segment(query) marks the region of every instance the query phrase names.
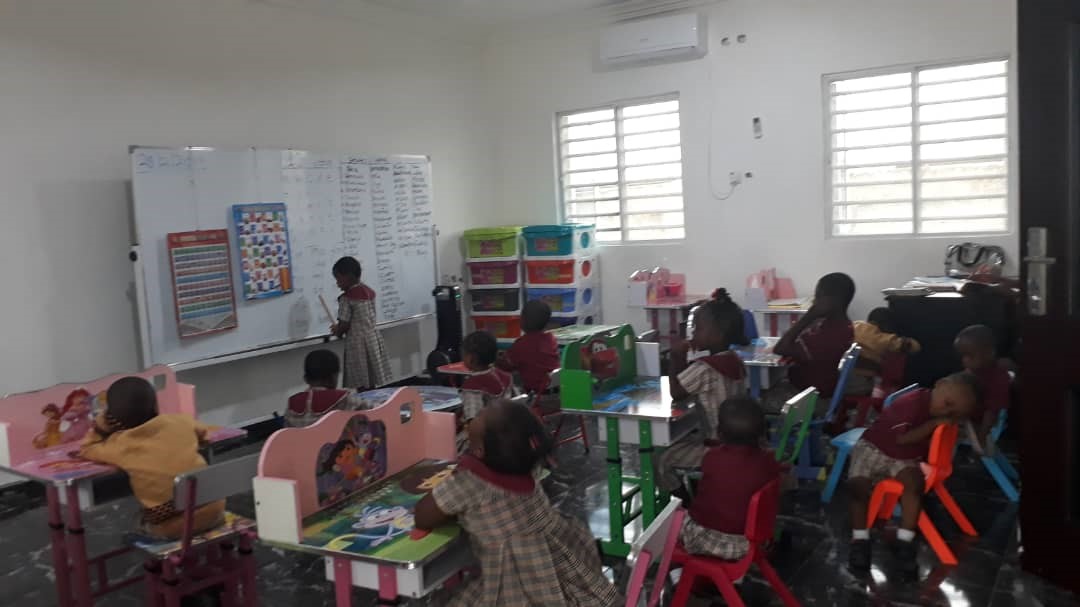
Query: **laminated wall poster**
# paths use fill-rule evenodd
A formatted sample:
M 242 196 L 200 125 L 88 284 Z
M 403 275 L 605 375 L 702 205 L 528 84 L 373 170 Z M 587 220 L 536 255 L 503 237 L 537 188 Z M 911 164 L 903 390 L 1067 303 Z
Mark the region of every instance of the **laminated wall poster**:
M 292 264 L 285 204 L 281 203 L 233 205 L 233 220 L 240 256 L 244 299 L 251 300 L 275 297 L 292 292 Z
M 238 323 L 231 268 L 229 242 L 227 230 L 209 230 L 167 234 L 167 243 L 172 273 L 177 325 L 180 338 L 186 338 L 235 328 Z

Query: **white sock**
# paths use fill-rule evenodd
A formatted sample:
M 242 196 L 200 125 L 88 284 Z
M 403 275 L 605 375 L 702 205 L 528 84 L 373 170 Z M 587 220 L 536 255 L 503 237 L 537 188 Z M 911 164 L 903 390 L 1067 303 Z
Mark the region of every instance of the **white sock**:
M 869 529 L 852 529 L 852 540 L 867 540 L 870 538 L 869 533 Z
M 915 536 L 914 530 L 899 529 L 896 536 L 898 540 L 905 542 L 909 542 L 913 540 Z

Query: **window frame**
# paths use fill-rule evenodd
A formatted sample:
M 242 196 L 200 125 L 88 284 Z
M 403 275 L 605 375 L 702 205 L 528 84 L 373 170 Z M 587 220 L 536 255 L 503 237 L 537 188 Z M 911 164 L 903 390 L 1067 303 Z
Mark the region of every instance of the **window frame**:
M 619 209 L 618 215 L 621 220 L 620 237 L 619 241 L 606 241 L 599 243 L 606 247 L 619 246 L 641 246 L 674 244 L 686 242 L 688 238 L 688 223 L 686 219 L 685 154 L 683 125 L 683 103 L 679 90 L 666 93 L 648 96 L 623 99 L 570 110 L 560 111 L 555 114 L 553 134 L 555 151 L 555 179 L 558 189 L 558 211 L 557 216 L 561 222 L 574 221 L 567 216 L 566 186 L 565 181 L 562 130 L 562 119 L 566 116 L 604 110 L 614 110 L 615 141 L 617 158 Z M 623 146 L 623 122 L 622 111 L 629 106 L 675 101 L 679 103 L 678 115 L 679 121 L 680 178 L 683 222 L 684 237 L 674 238 L 639 240 L 627 240 L 627 213 L 625 207 L 627 188 L 625 177 L 625 158 L 626 152 Z M 604 214 L 601 216 L 613 216 L 616 214 Z M 645 212 L 628 214 L 649 214 Z
M 856 70 L 823 74 L 821 79 L 822 101 L 822 128 L 824 153 L 823 164 L 825 174 L 824 185 L 824 227 L 826 239 L 845 240 L 887 239 L 891 240 L 910 239 L 933 239 L 967 237 L 997 238 L 1014 234 L 1018 217 L 1015 188 L 1018 176 L 1016 157 L 1018 153 L 1014 137 L 1017 116 L 1016 89 L 1014 59 L 1009 53 L 938 61 L 919 62 Z M 922 161 L 919 153 L 918 88 L 917 74 L 921 71 L 1000 61 L 1005 61 L 1006 94 L 1005 137 L 1006 147 L 1006 228 L 998 231 L 950 232 L 918 232 L 921 200 L 916 191 L 918 164 Z M 912 231 L 907 233 L 839 235 L 833 233 L 834 185 L 832 110 L 831 84 L 838 81 L 910 72 L 913 76 L 911 88 L 912 128 L 912 179 Z

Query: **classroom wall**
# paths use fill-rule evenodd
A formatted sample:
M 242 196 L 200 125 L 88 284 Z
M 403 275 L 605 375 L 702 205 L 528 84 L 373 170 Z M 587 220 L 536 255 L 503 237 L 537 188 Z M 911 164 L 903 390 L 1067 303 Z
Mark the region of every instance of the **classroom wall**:
M 704 60 L 602 73 L 592 71 L 592 46 L 597 30 L 572 24 L 510 31 L 487 49 L 488 105 L 495 136 L 495 223 L 546 223 L 556 220 L 558 199 L 553 120 L 556 113 L 621 100 L 678 92 L 681 98 L 687 239 L 680 244 L 607 246 L 602 256 L 604 320 L 642 322 L 643 316 L 626 309 L 624 280 L 632 270 L 662 265 L 687 273 L 691 293 L 705 293 L 721 285 L 741 296 L 746 276 L 761 268 L 776 267 L 779 274 L 792 277 L 800 294 L 811 294 L 816 278 L 829 271 L 848 271 L 859 285 L 853 315 L 861 316 L 881 302 L 880 289 L 901 284 L 912 276 L 941 272 L 945 246 L 957 238 L 899 238 L 833 239 L 826 237 L 822 75 L 917 62 L 1012 56 L 1015 48 L 1014 0 L 822 0 L 727 0 L 709 9 L 710 53 Z M 711 192 L 727 193 L 730 171 L 754 174 L 726 200 L 716 200 Z M 1014 262 L 1017 256 L 1017 236 L 975 237 L 975 241 L 1003 245 Z M 752 117 L 762 117 L 764 138 L 753 139 Z M 748 36 L 744 45 L 735 42 L 739 33 Z M 730 46 L 721 46 L 721 37 L 730 37 Z
M 459 238 L 481 196 L 486 154 L 473 101 L 480 82 L 480 50 L 388 11 L 366 10 L 355 19 L 332 18 L 247 0 L 0 0 L 0 254 L 4 295 L 0 300 L 0 395 L 138 368 L 132 269 L 126 257 L 133 234 L 129 195 L 129 145 L 244 147 L 248 145 L 353 152 L 430 154 L 433 159 L 436 222 L 442 232 L 439 249 L 443 268 L 460 268 Z M 213 423 L 239 422 L 280 411 L 286 395 L 302 384 L 301 350 L 182 373 L 182 380 L 196 384 L 200 411 Z M 398 376 L 412 376 L 434 344 L 434 323 L 386 332 Z

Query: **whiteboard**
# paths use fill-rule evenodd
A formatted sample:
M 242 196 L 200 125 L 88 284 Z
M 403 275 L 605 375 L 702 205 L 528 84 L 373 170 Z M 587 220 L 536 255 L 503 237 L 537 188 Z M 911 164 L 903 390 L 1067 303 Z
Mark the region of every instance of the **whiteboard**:
M 436 273 L 430 160 L 426 156 L 330 154 L 296 150 L 132 147 L 131 154 L 136 235 L 135 262 L 144 365 L 165 364 L 187 368 L 217 362 L 222 358 L 251 355 L 327 336 L 330 322 L 317 299 L 322 294 L 336 316 L 338 290 L 330 270 L 334 262 L 344 255 L 356 256 L 363 268 L 362 280 L 377 291 L 377 323 L 383 327 L 429 316 L 434 308 L 432 293 Z M 167 243 L 168 233 L 226 228 L 229 232 L 238 328 L 218 333 L 181 339 L 178 331 Z M 249 300 L 243 299 L 237 238 L 231 222 L 233 204 L 285 203 L 292 260 L 293 291 L 276 298 Z

